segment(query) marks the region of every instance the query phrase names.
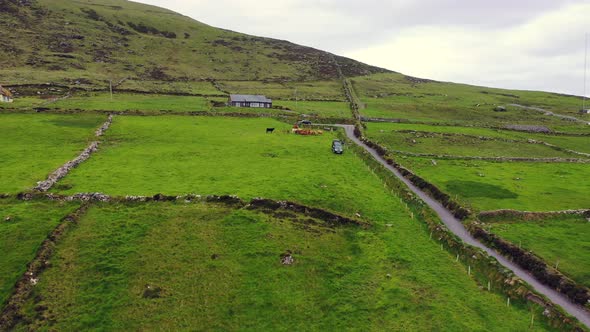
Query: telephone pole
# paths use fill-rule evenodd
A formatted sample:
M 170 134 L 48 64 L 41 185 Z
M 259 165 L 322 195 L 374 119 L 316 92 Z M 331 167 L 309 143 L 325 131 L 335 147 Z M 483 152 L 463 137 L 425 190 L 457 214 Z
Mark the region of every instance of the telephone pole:
M 586 33 L 585 36 L 585 49 L 584 68 L 584 82 L 583 101 L 583 105 L 582 110 L 585 111 L 586 109 L 586 100 L 587 96 L 586 92 L 587 80 L 587 65 L 588 45 L 588 33 Z

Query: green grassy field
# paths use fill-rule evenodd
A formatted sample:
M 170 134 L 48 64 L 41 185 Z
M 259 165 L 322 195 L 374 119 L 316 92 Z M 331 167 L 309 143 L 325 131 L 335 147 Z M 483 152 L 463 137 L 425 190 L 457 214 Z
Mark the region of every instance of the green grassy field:
M 59 183 L 56 189 L 65 188 L 67 193 L 98 191 L 116 195 L 165 193 L 170 194 L 194 193 L 201 194 L 236 194 L 245 198 L 264 196 L 282 199 L 295 199 L 315 205 L 326 205 L 340 211 L 356 212 L 360 204 L 355 202 L 361 198 L 369 201 L 381 185 L 374 177 L 368 174 L 363 162 L 350 153 L 339 156 L 331 153 L 331 140 L 337 136 L 327 132 L 322 136 L 298 136 L 290 133 L 291 125 L 271 119 L 239 119 L 216 117 L 183 117 L 163 116 L 159 117 L 116 117 L 105 137 L 103 148 L 85 163 L 73 171 Z M 275 128 L 274 134 L 265 134 L 265 128 Z
M 590 182 L 588 178 L 588 164 L 560 163 L 514 162 L 494 162 L 463 160 L 436 160 L 437 166 L 433 165 L 431 158 L 397 157 L 399 162 L 448 193 L 453 197 L 457 197 L 464 205 L 469 206 L 478 211 L 484 210 L 509 209 L 532 211 L 544 211 L 587 208 L 587 200 L 586 193 L 590 191 Z
M 256 212 L 205 204 L 150 203 L 130 205 L 102 205 L 92 208 L 79 224 L 58 246 L 52 267 L 45 272 L 32 298 L 42 299 L 29 305 L 29 318 L 39 318 L 30 326 L 21 326 L 16 329 L 55 330 L 83 330 L 87 329 L 122 330 L 284 330 L 289 329 L 328 330 L 529 330 L 531 312 L 517 305 L 507 308 L 503 297 L 479 289 L 460 264 L 428 238 L 422 226 L 401 216 L 391 221 L 396 227 L 364 230 L 353 227 L 328 228 L 317 226 L 302 228 L 301 223 Z M 291 250 L 296 263 L 290 266 L 280 265 L 280 255 Z M 144 296 L 147 285 L 161 289 L 155 297 Z M 538 322 L 533 330 L 548 329 Z
M 42 106 L 50 101 L 37 97 L 31 96 L 21 97 L 15 98 L 12 103 L 0 103 L 0 109 L 20 109 Z
M 348 103 L 344 102 L 336 102 L 326 101 L 322 102 L 318 101 L 298 101 L 274 100 L 272 105 L 286 107 L 300 114 L 303 114 L 327 118 L 350 118 L 352 114 Z
M 481 157 L 522 157 L 545 158 L 553 157 L 570 158 L 580 158 L 581 156 L 539 144 L 531 144 L 521 138 L 510 138 L 508 142 L 502 137 L 485 136 L 483 132 L 489 132 L 493 130 L 478 130 L 474 128 L 467 128 L 474 133 L 467 134 L 452 130 L 459 127 L 443 127 L 445 132 L 415 131 L 420 129 L 397 129 L 401 128 L 417 128 L 410 125 L 401 126 L 394 124 L 377 124 L 369 123 L 367 127 L 366 135 L 372 140 L 391 150 L 422 154 Z M 434 126 L 421 126 L 426 127 L 434 128 Z M 498 133 L 499 136 L 504 133 Z
M 540 107 L 556 113 L 571 116 L 577 116 L 588 122 L 590 118 L 577 114 L 581 104 L 580 98 L 549 93 L 496 89 L 452 83 L 436 82 L 412 79 L 401 74 L 391 73 L 352 78 L 353 85 L 365 106 L 360 112 L 365 116 L 371 117 L 398 118 L 415 121 L 455 123 L 460 124 L 469 123 L 481 125 L 529 124 L 542 125 L 558 130 L 582 132 L 589 132 L 590 128 L 586 124 L 570 122 L 544 115 L 539 112 L 507 105 L 514 103 Z M 508 112 L 494 112 L 493 108 L 498 105 L 507 106 Z
M 52 193 L 102 192 L 113 195 L 235 194 L 245 199 L 261 196 L 325 208 L 372 223 L 371 228 L 309 226 L 302 216 L 271 215 L 202 203 L 97 203 L 58 244 L 50 268 L 42 275 L 17 330 L 366 330 L 501 331 L 548 330 L 540 313 L 535 313 L 535 328 L 530 328 L 531 308 L 518 301 L 507 308 L 505 295 L 489 291 L 430 236 L 424 224 L 412 219 L 406 207 L 349 147 L 341 157 L 330 152 L 330 143 L 342 133 L 306 137 L 290 134 L 291 119 L 302 114 L 326 118 L 352 118 L 342 84 L 350 81 L 361 102 L 363 116 L 403 119 L 431 124 L 368 124 L 368 136 L 391 148 L 408 152 L 466 156 L 579 157 L 566 152 L 521 141 L 535 139 L 585 153 L 590 152 L 590 137 L 534 134 L 490 129 L 511 124 L 539 125 L 570 133 L 590 133 L 590 127 L 508 104 L 528 105 L 590 121 L 589 115 L 579 115 L 580 98 L 542 92 L 518 91 L 421 80 L 385 70 L 286 41 L 251 36 L 216 28 L 164 9 L 123 0 L 83 1 L 40 0 L 24 4 L 4 0 L 0 14 L 3 45 L 0 49 L 0 84 L 16 86 L 16 102 L 0 105 L 0 192 L 23 192 L 78 153 L 94 138 L 94 131 L 107 117 L 103 114 L 14 114 L 14 110 L 44 107 L 54 110 L 176 112 L 263 113 L 290 120 L 176 116 L 116 116 L 98 152 L 57 183 Z M 588 207 L 586 196 L 590 189 L 587 164 L 528 163 L 439 160 L 398 156 L 398 161 L 476 211 L 504 208 L 524 210 L 556 210 Z M 22 202 L 0 199 L 0 303 L 4 302 L 45 236 L 76 203 Z M 588 285 L 583 223 L 576 219 L 541 222 L 492 224 L 493 231 L 535 251 L 550 263 L 559 259 L 565 272 Z M 213 107 L 227 93 L 264 94 L 293 111 Z M 292 266 L 281 266 L 278 255 L 291 249 L 297 262 Z M 160 297 L 143 298 L 146 285 L 161 287 Z M 471 137 L 391 132 L 410 129 L 433 133 L 464 134 Z M 72 87 L 73 97 L 50 103 L 46 98 L 64 95 Z M 105 92 L 110 82 L 117 82 L 113 99 Z M 508 112 L 493 112 L 496 105 L 508 105 Z M 265 134 L 266 128 L 276 128 L 274 134 Z
M 385 135 L 393 131 L 407 131 L 409 130 L 435 133 L 454 134 L 460 134 L 474 136 L 481 136 L 489 138 L 495 138 L 513 140 L 528 140 L 530 139 L 555 145 L 564 149 L 568 149 L 584 153 L 590 153 L 590 136 L 575 136 L 544 134 L 494 129 L 489 128 L 434 125 L 403 123 L 366 123 L 367 129 L 367 133 L 372 137 L 377 137 Z M 577 156 L 583 158 L 585 156 Z
M 174 111 L 178 112 L 203 111 L 208 111 L 212 109 L 209 101 L 206 97 L 185 96 L 163 95 L 153 95 L 122 93 L 114 93 L 112 100 L 109 93 L 88 93 L 74 96 L 48 105 L 49 108 L 68 109 L 94 110 L 117 111 L 131 111 L 135 110 L 144 111 Z
M 0 169 L 0 193 L 13 193 L 32 188 L 37 182 L 45 179 L 47 175 L 69 160 L 78 155 L 94 137 L 95 130 L 106 120 L 106 116 L 92 115 L 78 115 L 74 116 L 41 114 L 13 114 L 1 113 L 0 118 Z
M 35 256 L 37 250 L 47 236 L 58 224 L 61 219 L 77 207 L 78 203 L 71 202 L 67 203 L 49 202 L 25 202 L 8 199 L 0 199 L 0 254 L 0 299 L 0 304 L 4 303 L 13 291 L 16 282 L 26 270 L 27 265 Z
M 586 287 L 590 287 L 590 244 L 587 240 L 590 236 L 590 229 L 588 221 L 584 218 L 579 216 L 572 216 L 536 221 L 497 222 L 489 224 L 491 231 L 512 242 L 532 251 L 546 261 L 548 265 L 556 266 L 561 271 Z

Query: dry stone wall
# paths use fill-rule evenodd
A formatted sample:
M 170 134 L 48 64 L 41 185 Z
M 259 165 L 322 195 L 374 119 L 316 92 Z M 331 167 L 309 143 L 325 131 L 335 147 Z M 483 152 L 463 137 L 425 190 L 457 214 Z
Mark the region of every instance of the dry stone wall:
M 49 175 L 47 179 L 43 181 L 38 182 L 34 189 L 36 191 L 45 192 L 49 190 L 53 185 L 62 178 L 66 176 L 72 169 L 76 167 L 80 164 L 88 159 L 93 153 L 97 151 L 100 143 L 99 141 L 93 141 L 83 150 L 81 154 L 74 159 L 67 162 Z M 101 137 L 104 133 L 110 126 L 112 124 L 113 116 L 109 115 L 106 121 L 95 133 L 95 137 Z

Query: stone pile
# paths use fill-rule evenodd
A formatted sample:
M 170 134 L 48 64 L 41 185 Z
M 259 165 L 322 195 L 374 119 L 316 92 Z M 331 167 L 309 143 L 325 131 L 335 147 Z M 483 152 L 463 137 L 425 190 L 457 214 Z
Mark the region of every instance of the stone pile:
M 531 132 L 540 133 L 549 133 L 553 132 L 549 128 L 544 126 L 530 125 L 525 125 L 509 124 L 511 125 L 506 125 L 505 124 L 504 129 L 519 131 Z

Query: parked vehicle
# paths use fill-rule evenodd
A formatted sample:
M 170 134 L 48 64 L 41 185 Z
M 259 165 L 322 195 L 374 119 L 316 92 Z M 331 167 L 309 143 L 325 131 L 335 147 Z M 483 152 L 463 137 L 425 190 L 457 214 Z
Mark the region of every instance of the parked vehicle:
M 343 144 L 340 140 L 336 139 L 334 139 L 332 143 L 332 152 L 336 154 L 342 154 L 343 152 Z
M 309 120 L 302 120 L 298 122 L 298 125 L 312 125 L 312 122 Z

